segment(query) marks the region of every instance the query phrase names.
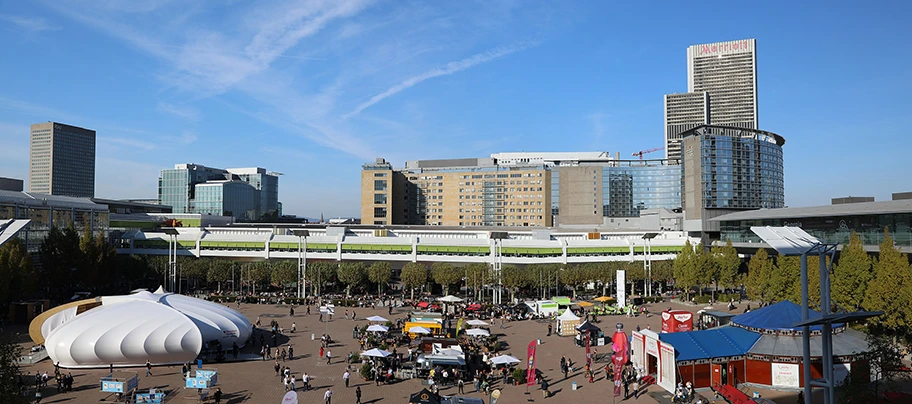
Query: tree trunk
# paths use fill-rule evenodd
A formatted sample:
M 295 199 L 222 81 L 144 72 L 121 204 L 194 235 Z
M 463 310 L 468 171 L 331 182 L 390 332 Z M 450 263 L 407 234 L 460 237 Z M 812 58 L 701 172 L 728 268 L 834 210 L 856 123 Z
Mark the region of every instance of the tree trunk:
M 409 300 L 414 300 L 414 289 L 416 288 L 410 288 L 411 290 L 411 299 Z

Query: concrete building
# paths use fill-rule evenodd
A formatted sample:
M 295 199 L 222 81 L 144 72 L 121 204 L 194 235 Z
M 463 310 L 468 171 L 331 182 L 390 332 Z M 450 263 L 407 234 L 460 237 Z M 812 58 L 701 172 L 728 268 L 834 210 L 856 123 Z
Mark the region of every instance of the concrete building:
M 279 173 L 268 172 L 262 168 L 234 168 L 224 169 L 214 168 L 192 164 L 176 164 L 174 169 L 162 170 L 159 179 L 158 200 L 161 205 L 171 206 L 173 213 L 200 213 L 220 216 L 224 215 L 246 220 L 256 220 L 266 217 L 278 217 L 280 213 L 280 205 L 278 201 L 278 179 Z
M 901 192 L 899 193 L 893 193 L 892 196 L 892 200 L 905 200 L 912 199 L 912 192 Z
M 874 197 L 859 197 L 850 196 L 846 197 L 831 198 L 831 203 L 832 205 L 853 203 L 872 202 L 876 201 Z
M 30 125 L 30 149 L 29 192 L 52 195 L 90 198 L 94 196 L 95 164 L 95 151 L 96 131 L 55 122 L 49 122 Z
M 704 125 L 684 133 L 683 148 L 683 174 L 684 230 L 691 232 L 701 232 L 704 237 L 718 239 L 719 223 L 709 219 L 730 212 L 759 209 L 776 209 L 784 207 L 783 157 L 782 148 L 786 140 L 775 133 L 753 129 L 712 125 Z
M 687 93 L 666 95 L 665 106 L 665 124 L 666 158 L 675 161 L 680 161 L 680 133 L 702 124 L 720 125 L 750 129 L 758 129 L 757 75 L 756 39 L 746 39 L 733 41 L 689 46 L 687 52 L 688 84 Z
M 549 185 L 551 180 L 551 170 L 543 165 L 525 165 L 499 166 L 490 158 L 408 161 L 404 169 L 393 169 L 392 165 L 383 159 L 362 166 L 362 178 L 361 221 L 366 224 L 387 225 L 399 224 L 445 226 L 496 226 L 547 227 L 551 226 Z
M 24 188 L 23 180 L 3 177 L 0 177 L 0 190 L 19 192 L 22 192 Z

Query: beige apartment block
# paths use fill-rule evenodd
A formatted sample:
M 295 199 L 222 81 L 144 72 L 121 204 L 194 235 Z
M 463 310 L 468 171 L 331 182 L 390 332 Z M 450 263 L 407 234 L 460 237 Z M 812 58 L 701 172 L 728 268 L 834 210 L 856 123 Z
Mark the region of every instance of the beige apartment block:
M 571 166 L 558 169 L 560 185 L 559 193 L 560 205 L 560 219 L 561 225 L 587 224 L 601 223 L 603 219 L 603 171 L 601 166 Z
M 550 227 L 552 218 L 550 212 L 550 196 L 551 170 L 543 166 L 520 166 L 502 167 L 494 165 L 490 159 L 470 159 L 423 161 L 409 162 L 405 169 L 393 169 L 384 159 L 378 159 L 375 163 L 362 165 L 362 188 L 361 211 L 363 224 L 378 224 L 456 226 L 474 227 L 482 226 L 531 227 Z

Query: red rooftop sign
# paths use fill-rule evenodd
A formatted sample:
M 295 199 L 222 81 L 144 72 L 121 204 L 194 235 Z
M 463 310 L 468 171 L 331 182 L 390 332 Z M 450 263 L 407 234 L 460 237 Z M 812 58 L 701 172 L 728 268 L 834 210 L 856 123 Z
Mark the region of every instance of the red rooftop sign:
M 714 54 L 721 52 L 742 51 L 748 51 L 750 47 L 750 40 L 741 40 L 739 41 L 729 42 L 713 44 L 699 45 L 698 56 L 702 56 Z

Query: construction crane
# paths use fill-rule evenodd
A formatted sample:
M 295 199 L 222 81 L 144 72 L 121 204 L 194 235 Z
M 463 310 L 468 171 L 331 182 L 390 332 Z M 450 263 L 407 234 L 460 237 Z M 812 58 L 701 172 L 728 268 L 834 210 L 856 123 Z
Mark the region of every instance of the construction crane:
M 632 153 L 633 158 L 634 157 L 638 157 L 641 161 L 643 159 L 643 155 L 646 154 L 666 149 L 664 147 L 660 147 L 658 148 L 654 148 L 646 150 L 642 150 L 637 152 Z

